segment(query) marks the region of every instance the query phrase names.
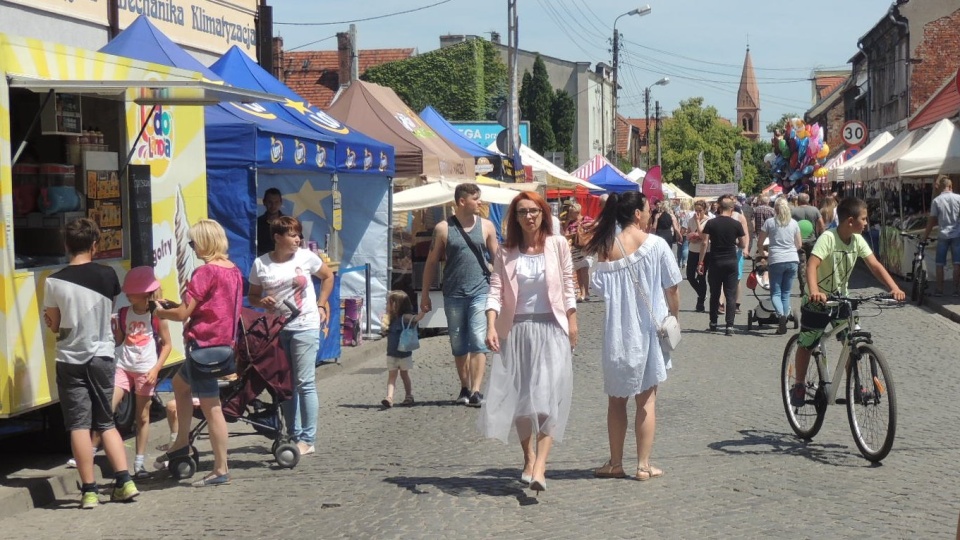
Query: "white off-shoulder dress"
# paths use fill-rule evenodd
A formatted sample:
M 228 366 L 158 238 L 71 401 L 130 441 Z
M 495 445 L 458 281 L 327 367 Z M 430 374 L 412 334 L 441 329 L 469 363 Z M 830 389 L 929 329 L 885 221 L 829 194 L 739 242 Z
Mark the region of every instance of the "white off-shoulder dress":
M 635 252 L 615 261 L 596 263 L 591 284 L 605 300 L 605 318 L 602 357 L 604 390 L 607 395 L 617 397 L 631 397 L 665 381 L 671 365 L 670 355 L 661 351 L 656 334 L 657 325 L 668 313 L 664 290 L 679 283 L 682 279 L 676 259 L 666 242 L 658 236 L 650 234 L 644 242 Z M 639 281 L 651 302 L 656 321 L 652 320 L 648 309 L 638 291 L 635 279 Z

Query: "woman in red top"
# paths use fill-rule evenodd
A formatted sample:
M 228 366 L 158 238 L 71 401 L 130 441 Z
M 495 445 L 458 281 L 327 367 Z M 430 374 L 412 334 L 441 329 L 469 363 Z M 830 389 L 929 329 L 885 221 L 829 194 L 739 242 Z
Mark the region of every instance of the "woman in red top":
M 567 220 L 564 229 L 566 237 L 570 243 L 573 262 L 578 285 L 577 301 L 587 301 L 589 297 L 589 271 L 591 259 L 583 254 L 581 248 L 583 241 L 582 234 L 588 230 L 593 219 L 582 214 L 582 206 L 574 202 L 567 208 Z
M 157 458 L 157 462 L 168 461 L 171 457 L 189 456 L 189 433 L 193 410 L 192 395 L 199 397 L 201 409 L 208 423 L 210 441 L 214 456 L 214 469 L 209 475 L 194 483 L 195 488 L 229 483 L 230 479 L 227 463 L 228 436 L 226 423 L 221 407 L 217 379 L 201 377 L 192 369 L 190 350 L 201 347 L 234 346 L 242 298 L 242 277 L 238 267 L 228 260 L 227 250 L 228 244 L 224 230 L 216 221 L 204 219 L 193 225 L 188 232 L 190 247 L 205 264 L 196 269 L 187 287 L 185 297 L 180 305 L 169 309 L 156 308 L 156 314 L 162 319 L 184 322 L 184 340 L 187 357 L 173 380 L 173 384 L 179 424 L 176 439 L 166 453 Z

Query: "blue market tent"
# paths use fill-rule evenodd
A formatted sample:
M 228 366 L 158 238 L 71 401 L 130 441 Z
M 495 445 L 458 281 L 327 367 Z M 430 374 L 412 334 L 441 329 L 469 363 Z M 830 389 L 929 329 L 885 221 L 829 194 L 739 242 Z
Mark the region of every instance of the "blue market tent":
M 481 146 L 465 136 L 451 124 L 431 106 L 427 105 L 418 115 L 424 122 L 445 139 L 470 155 L 474 157 L 476 174 L 498 179 L 503 179 L 502 155 L 494 151 Z
M 640 187 L 637 183 L 632 182 L 620 174 L 611 165 L 605 165 L 593 175 L 589 177 L 588 181 L 602 188 L 606 191 L 616 193 L 621 193 L 629 191 L 639 191 Z
M 337 190 L 342 198 L 342 227 L 339 232 L 340 250 L 334 246 L 326 246 L 340 262 L 342 268 L 370 265 L 371 313 L 383 313 L 386 308 L 386 296 L 391 284 L 388 271 L 391 253 L 389 227 L 391 213 L 388 207 L 395 164 L 393 147 L 354 130 L 313 106 L 263 69 L 235 46 L 209 68 L 228 83 L 237 87 L 274 94 L 286 98 L 286 102 L 262 104 L 264 111 L 293 124 L 336 139 L 336 175 L 328 181 L 306 183 L 301 176 L 267 172 L 258 177 L 260 192 L 269 187 L 280 188 L 286 200 L 283 212 L 298 217 L 305 224 L 329 233 L 334 210 L 331 192 Z M 342 274 L 342 295 L 360 297 L 365 294 L 366 281 L 362 272 Z M 379 317 L 372 317 L 372 327 L 379 328 Z M 327 245 L 325 237 L 317 239 L 320 246 Z

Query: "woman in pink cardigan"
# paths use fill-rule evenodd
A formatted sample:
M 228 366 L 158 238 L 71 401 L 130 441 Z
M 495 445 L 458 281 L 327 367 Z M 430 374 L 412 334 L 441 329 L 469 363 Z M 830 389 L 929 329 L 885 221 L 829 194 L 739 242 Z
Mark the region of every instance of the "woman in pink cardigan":
M 571 254 L 565 237 L 551 235 L 550 208 L 536 192 L 523 192 L 513 200 L 505 216 L 507 223 L 506 239 L 496 257 L 487 302 L 487 345 L 495 354 L 485 403 L 478 424 L 483 435 L 507 442 L 514 427 L 524 454 L 524 464 L 520 480 L 537 492 L 545 490 L 546 461 L 553 442 L 562 440 L 572 398 L 572 353 L 577 341 L 576 295 Z

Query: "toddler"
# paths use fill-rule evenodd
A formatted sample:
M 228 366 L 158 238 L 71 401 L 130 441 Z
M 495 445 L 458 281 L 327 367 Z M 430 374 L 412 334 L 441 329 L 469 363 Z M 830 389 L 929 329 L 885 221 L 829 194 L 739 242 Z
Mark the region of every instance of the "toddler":
M 383 321 L 382 331 L 387 335 L 387 359 L 388 376 L 387 397 L 380 402 L 384 408 L 392 407 L 396 380 L 398 373 L 404 385 L 405 395 L 402 405 L 409 406 L 414 404 L 411 379 L 408 372 L 413 366 L 412 352 L 405 352 L 398 350 L 399 341 L 404 326 L 413 326 L 422 319 L 423 313 L 414 313 L 411 300 L 404 291 L 394 290 L 389 293 L 387 300 L 387 312 Z

